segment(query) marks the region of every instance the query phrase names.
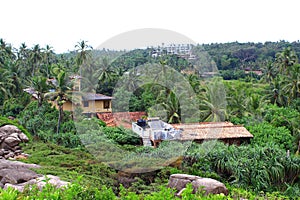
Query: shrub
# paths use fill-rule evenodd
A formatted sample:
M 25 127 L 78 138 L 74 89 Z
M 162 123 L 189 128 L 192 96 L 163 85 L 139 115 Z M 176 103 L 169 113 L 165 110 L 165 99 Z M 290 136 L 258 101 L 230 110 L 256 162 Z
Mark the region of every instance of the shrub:
M 185 157 L 185 164 L 194 166 L 190 169 L 209 172 L 211 171 L 217 172 L 223 178 L 236 186 L 241 186 L 245 188 L 250 188 L 256 191 L 272 191 L 279 190 L 283 191 L 288 187 L 284 184 L 287 183 L 293 185 L 300 174 L 300 158 L 293 156 L 287 157 L 286 152 L 278 147 L 271 144 L 266 144 L 264 148 L 256 145 L 252 146 L 242 146 L 238 147 L 233 145 L 229 146 L 218 142 L 214 144 L 207 143 L 215 146 L 205 155 L 203 155 L 203 145 L 195 144 L 192 146 Z
M 253 135 L 254 136 L 252 140 L 251 139 L 251 144 L 262 146 L 262 147 L 271 144 L 277 145 L 278 146 L 282 149 L 287 150 L 294 151 L 296 147 L 294 144 L 294 138 L 286 127 L 275 127 L 272 125 L 265 122 L 260 124 L 249 126 L 247 128 Z

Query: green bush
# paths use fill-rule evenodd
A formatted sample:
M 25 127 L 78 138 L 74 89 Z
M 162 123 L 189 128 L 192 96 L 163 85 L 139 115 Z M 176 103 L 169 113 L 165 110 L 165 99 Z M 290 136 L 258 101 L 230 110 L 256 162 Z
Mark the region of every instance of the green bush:
M 181 198 L 175 196 L 175 191 L 171 189 L 164 186 L 161 186 L 159 191 L 144 195 L 145 194 L 138 194 L 131 192 L 126 189 L 121 185 L 119 188 L 119 193 L 117 196 L 112 189 L 105 186 L 100 187 L 100 189 L 93 187 L 86 187 L 82 185 L 76 181 L 65 188 L 59 189 L 47 183 L 43 190 L 39 190 L 36 186 L 26 188 L 23 193 L 17 191 L 11 188 L 4 190 L 0 188 L 0 199 L 6 200 L 27 199 L 32 199 L 71 200 L 75 199 L 82 200 L 114 200 L 118 199 L 123 200 L 172 200 L 176 199 L 191 200 L 222 200 L 245 199 L 255 199 L 262 200 L 266 199 L 271 200 L 280 200 L 289 199 L 288 197 L 277 193 L 264 193 L 256 194 L 252 192 L 237 188 L 228 187 L 229 191 L 228 197 L 223 194 L 215 194 L 203 195 L 203 192 L 199 192 L 195 194 L 192 193 L 192 188 L 191 184 L 187 184 L 187 189 L 183 192 Z M 296 195 L 291 197 L 295 199 Z
M 112 140 L 121 145 L 127 144 L 136 145 L 140 145 L 141 143 L 140 137 L 135 133 L 132 130 L 126 129 L 122 127 L 103 127 L 101 130 L 101 132 L 103 132 L 107 138 Z
M 258 125 L 248 126 L 247 128 L 253 135 L 254 136 L 252 140 L 251 139 L 251 144 L 257 145 L 262 146 L 260 147 L 266 146 L 271 144 L 279 146 L 280 148 L 285 150 L 289 150 L 293 153 L 296 149 L 296 145 L 294 145 L 294 138 L 286 127 L 275 127 L 272 125 L 265 122 L 264 123 L 256 124 Z
M 239 187 L 241 186 L 248 189 L 252 189 L 255 191 L 265 191 L 270 192 L 278 190 L 284 192 L 287 188 L 286 183 L 290 185 L 294 184 L 300 174 L 300 158 L 292 155 L 287 157 L 286 152 L 278 147 L 271 144 L 267 144 L 263 147 L 255 145 L 253 146 L 240 146 L 238 147 L 233 145 L 229 146 L 218 142 L 215 144 L 208 142 L 208 146 L 214 146 L 210 149 L 205 149 L 205 146 L 197 144 L 192 145 L 185 157 L 185 165 L 190 172 L 198 171 L 211 172 L 213 171 L 217 173 L 226 181 Z
M 17 117 L 20 112 L 30 103 L 31 99 L 31 95 L 27 94 L 26 92 L 22 92 L 21 94 L 16 97 L 12 98 L 10 98 L 4 101 L 2 111 L 2 115 L 8 117 L 8 116 Z

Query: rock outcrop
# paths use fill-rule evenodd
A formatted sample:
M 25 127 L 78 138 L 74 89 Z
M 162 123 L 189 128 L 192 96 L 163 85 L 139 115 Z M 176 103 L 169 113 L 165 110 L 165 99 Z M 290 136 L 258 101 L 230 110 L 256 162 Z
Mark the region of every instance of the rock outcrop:
M 35 164 L 28 164 L 17 161 L 11 161 L 3 159 L 0 159 L 0 187 L 6 189 L 10 187 L 14 188 L 22 192 L 23 191 L 25 186 L 29 184 L 30 185 L 36 184 L 39 189 L 41 189 L 48 183 L 60 188 L 66 186 L 70 183 L 60 180 L 60 178 L 55 176 L 50 175 L 44 176 L 39 174 L 29 169 L 34 168 L 40 168 L 40 166 Z
M 28 137 L 21 131 L 15 126 L 11 125 L 5 125 L 1 127 L 0 128 L 0 159 L 4 158 L 6 159 L 10 158 L 14 158 L 14 157 L 22 154 L 22 151 L 20 146 L 18 145 L 22 142 L 28 142 Z
M 216 180 L 209 178 L 202 178 L 198 176 L 189 175 L 185 174 L 175 174 L 171 175 L 169 180 L 168 187 L 176 189 L 177 193 L 178 196 L 182 195 L 181 194 L 185 189 L 187 184 L 191 183 L 193 187 L 193 193 L 195 193 L 200 189 L 204 191 L 205 191 L 206 196 L 208 194 L 218 194 L 223 193 L 224 195 L 228 195 L 228 190 L 223 183 L 220 182 Z

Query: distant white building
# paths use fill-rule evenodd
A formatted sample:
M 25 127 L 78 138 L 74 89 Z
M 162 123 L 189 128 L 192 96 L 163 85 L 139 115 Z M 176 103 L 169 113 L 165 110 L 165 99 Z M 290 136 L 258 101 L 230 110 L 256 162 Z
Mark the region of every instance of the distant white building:
M 158 57 L 164 54 L 171 55 L 177 55 L 180 57 L 187 59 L 195 59 L 195 55 L 192 54 L 192 50 L 193 46 L 192 44 L 170 44 L 166 45 L 162 44 L 162 46 L 154 47 L 154 49 L 152 53 L 152 57 Z

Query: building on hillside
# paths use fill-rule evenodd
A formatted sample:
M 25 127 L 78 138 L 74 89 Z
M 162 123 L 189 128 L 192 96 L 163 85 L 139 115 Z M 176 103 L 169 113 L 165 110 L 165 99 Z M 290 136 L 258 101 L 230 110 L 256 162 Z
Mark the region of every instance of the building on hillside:
M 183 130 L 183 131 L 181 135 L 181 140 L 192 140 L 196 142 L 200 143 L 206 140 L 219 140 L 224 142 L 225 143 L 230 144 L 234 144 L 239 145 L 243 143 L 248 143 L 253 136 L 244 126 L 240 125 L 235 125 L 230 122 L 200 122 L 202 123 L 184 124 L 179 124 L 173 125 L 175 128 Z
M 261 70 L 252 70 L 249 68 L 247 68 L 244 70 L 245 74 L 250 74 L 251 73 L 255 74 L 259 76 L 262 76 L 263 75 L 263 71 Z
M 253 136 L 246 128 L 241 125 L 234 125 L 229 122 L 206 122 L 187 124 L 175 124 L 171 125 L 161 121 L 157 118 L 146 121 L 139 121 L 132 123 L 132 130 L 138 134 L 143 140 L 144 146 L 152 146 L 156 147 L 160 142 L 165 140 L 188 141 L 194 141 L 200 143 L 204 141 L 211 140 L 218 140 L 222 141 L 227 144 L 234 144 L 239 145 L 243 143 L 248 143 Z
M 63 110 L 66 111 L 74 111 L 77 107 L 81 108 L 83 112 L 82 113 L 89 117 L 96 116 L 97 113 L 103 113 L 112 112 L 112 100 L 113 98 L 102 94 L 90 93 L 85 93 L 80 91 L 81 89 L 81 77 L 76 75 L 69 77 L 72 82 L 73 82 L 73 86 L 72 91 L 74 91 L 73 97 L 77 100 L 73 102 L 70 100 L 66 100 L 63 104 Z M 23 90 L 32 95 L 33 99 L 37 99 L 38 97 L 35 90 L 32 88 L 27 88 Z M 48 79 L 47 82 L 54 85 L 56 84 L 56 80 L 54 79 Z M 52 105 L 58 108 L 58 105 L 56 101 L 49 101 Z M 55 91 L 55 90 L 52 89 L 52 90 L 48 92 Z M 76 99 L 76 95 L 78 96 Z
M 192 54 L 193 45 L 191 44 L 166 44 L 168 45 L 162 44 L 162 46 L 154 47 L 154 49 L 152 53 L 151 52 L 152 57 L 160 57 L 160 56 L 165 54 L 170 55 L 177 55 L 177 56 L 182 58 L 191 60 L 196 59 L 196 56 Z
M 132 130 L 136 133 L 142 138 L 143 144 L 145 146 L 152 146 L 157 147 L 161 141 L 166 140 L 180 140 L 182 130 L 175 129 L 172 125 L 169 124 L 164 122 L 158 118 L 149 118 L 146 120 L 137 120 L 137 122 L 133 122 L 132 125 Z

